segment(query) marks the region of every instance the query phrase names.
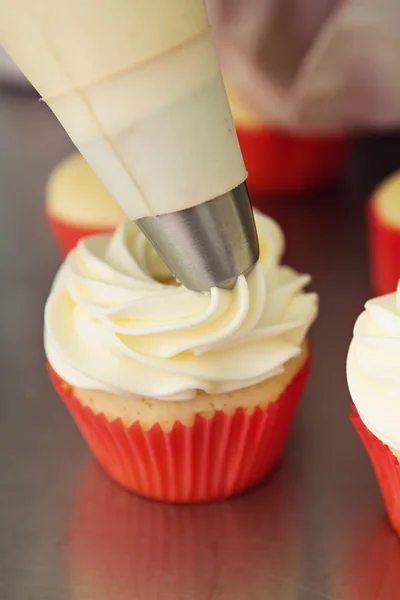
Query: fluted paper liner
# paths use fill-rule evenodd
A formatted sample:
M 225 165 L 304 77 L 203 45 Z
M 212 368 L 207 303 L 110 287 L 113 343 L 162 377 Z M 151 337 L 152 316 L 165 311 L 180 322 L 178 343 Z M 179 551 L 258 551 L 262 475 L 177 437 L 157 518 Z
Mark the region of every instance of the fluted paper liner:
M 196 415 L 193 425 L 188 426 L 176 421 L 170 431 L 165 431 L 159 423 L 146 430 L 137 421 L 127 428 L 119 418 L 111 422 L 102 414 L 96 414 L 88 407 L 83 406 L 75 396 L 71 387 L 67 384 L 49 367 L 50 378 L 56 390 L 67 406 L 89 447 L 108 475 L 121 485 L 134 492 L 150 498 L 172 502 L 201 502 L 225 498 L 242 492 L 260 482 L 276 465 L 281 457 L 294 413 L 308 374 L 310 363 L 309 358 L 306 363 L 298 372 L 278 399 L 265 409 L 258 406 L 250 413 L 238 408 L 232 415 L 218 410 L 211 419 Z
M 344 163 L 346 155 L 347 143 L 346 139 L 341 135 L 323 136 L 295 134 L 272 128 L 267 125 L 256 127 L 247 127 L 241 124 L 236 124 L 239 142 L 247 170 L 249 174 L 247 182 L 251 192 L 260 193 L 287 193 L 300 192 L 318 188 L 330 183 L 337 178 Z
M 400 278 L 400 228 L 392 227 L 382 219 L 377 210 L 375 203 L 374 197 L 372 197 L 367 206 L 367 217 L 369 240 L 369 245 L 371 276 L 373 288 L 376 295 L 382 295 L 395 292 Z
M 385 505 L 388 517 L 391 524 L 396 533 L 400 536 L 400 463 L 387 445 L 382 442 L 371 432 L 370 432 L 361 419 L 357 410 L 353 404 L 351 418 L 352 422 L 358 434 L 361 439 L 368 454 L 378 481 Z
M 224 194 L 244 181 L 246 174 L 212 41 L 203 0 L 71 0 L 4 0 L 0 5 L 0 42 L 42 96 L 66 130 L 77 147 L 129 217 L 133 219 L 185 209 Z

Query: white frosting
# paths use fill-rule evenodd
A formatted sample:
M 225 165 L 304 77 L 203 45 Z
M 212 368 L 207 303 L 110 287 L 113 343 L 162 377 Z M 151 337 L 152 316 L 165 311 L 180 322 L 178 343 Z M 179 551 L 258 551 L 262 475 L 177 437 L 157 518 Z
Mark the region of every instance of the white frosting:
M 303 291 L 310 279 L 308 275 L 301 275 L 279 264 L 283 250 L 283 237 L 277 223 L 257 213 L 256 219 L 260 240 L 261 256 L 259 262 L 248 277 L 241 276 L 233 290 L 214 289 L 206 293 L 197 293 L 175 283 L 162 283 L 172 276 L 136 225 L 125 221 L 113 235 L 99 235 L 81 240 L 60 268 L 46 306 L 45 315 L 45 346 L 48 359 L 53 368 L 65 381 L 76 387 L 166 399 L 183 400 L 194 397 L 197 389 L 212 394 L 245 388 L 282 372 L 284 363 L 299 353 L 306 334 L 317 313 L 317 296 Z
M 400 450 L 400 285 L 397 292 L 367 301 L 365 310 L 359 317 L 356 322 L 347 360 L 347 376 L 350 393 L 362 420 L 370 431 L 383 442 L 396 450 Z
M 224 194 L 242 183 L 247 177 L 214 48 L 203 0 L 13 0 L 0 3 L 0 42 L 43 97 L 82 154 L 130 219 L 182 210 Z

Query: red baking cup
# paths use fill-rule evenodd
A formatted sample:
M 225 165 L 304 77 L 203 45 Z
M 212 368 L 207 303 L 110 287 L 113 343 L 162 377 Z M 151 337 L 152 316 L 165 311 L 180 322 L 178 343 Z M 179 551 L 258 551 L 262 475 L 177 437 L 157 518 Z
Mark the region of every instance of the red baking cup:
M 196 415 L 193 425 L 187 427 L 177 420 L 170 431 L 164 431 L 158 423 L 145 431 L 137 421 L 127 428 L 120 419 L 109 422 L 103 414 L 96 414 L 88 407 L 84 407 L 74 395 L 71 387 L 49 368 L 50 377 L 57 392 L 65 402 L 92 452 L 111 478 L 130 490 L 150 498 L 172 502 L 201 502 L 224 498 L 240 493 L 260 482 L 275 466 L 281 457 L 292 419 L 308 374 L 310 363 L 309 358 L 278 399 L 263 410 L 257 406 L 251 414 L 239 408 L 231 416 L 219 410 L 211 419 Z
M 246 166 L 249 174 L 247 182 L 250 190 L 257 193 L 288 193 L 299 192 L 321 187 L 335 180 L 338 176 L 343 166 L 346 157 L 348 144 L 346 139 L 341 136 L 322 137 L 299 135 L 263 127 L 256 129 L 244 128 L 239 125 L 236 130 Z
M 386 223 L 378 213 L 376 203 L 372 197 L 367 206 L 367 217 L 369 241 L 369 247 L 372 285 L 376 295 L 383 295 L 395 291 L 400 277 L 400 229 L 391 226 Z
M 73 249 L 81 238 L 100 233 L 112 233 L 115 229 L 115 227 L 105 228 L 107 227 L 85 227 L 65 222 L 52 216 L 47 213 L 47 219 L 53 235 L 59 247 L 61 255 L 64 257 Z
M 396 533 L 400 536 L 400 466 L 399 462 L 388 446 L 383 443 L 372 433 L 367 428 L 362 421 L 356 408 L 353 406 L 351 418 L 352 422 L 362 441 L 368 454 L 375 472 L 385 504 L 389 520 Z

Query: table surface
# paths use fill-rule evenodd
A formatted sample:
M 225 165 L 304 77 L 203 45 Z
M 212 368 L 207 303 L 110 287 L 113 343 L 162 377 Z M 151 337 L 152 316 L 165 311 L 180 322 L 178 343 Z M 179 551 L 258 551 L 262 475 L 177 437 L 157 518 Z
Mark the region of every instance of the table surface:
M 70 142 L 46 107 L 34 99 L 0 93 L 0 284 L 0 600 L 158 600 L 397 600 L 400 577 L 400 544 L 386 522 L 383 506 L 370 465 L 349 420 L 349 398 L 345 377 L 345 359 L 354 321 L 370 293 L 363 216 L 364 197 L 374 183 L 397 164 L 399 144 L 396 135 L 357 142 L 348 175 L 338 189 L 292 199 L 268 199 L 268 210 L 283 226 L 288 239 L 286 261 L 297 269 L 313 274 L 313 287 L 321 296 L 321 313 L 311 335 L 314 352 L 313 370 L 295 421 L 283 464 L 266 484 L 238 499 L 202 506 L 169 506 L 146 501 L 125 492 L 109 481 L 92 460 L 70 418 L 48 382 L 42 345 L 43 308 L 59 259 L 43 215 L 44 183 L 49 170 L 71 149 Z

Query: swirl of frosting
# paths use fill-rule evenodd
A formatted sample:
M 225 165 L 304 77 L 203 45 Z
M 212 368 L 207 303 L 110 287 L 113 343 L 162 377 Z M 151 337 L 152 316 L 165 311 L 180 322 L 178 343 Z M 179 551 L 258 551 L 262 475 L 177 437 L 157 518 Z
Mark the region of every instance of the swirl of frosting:
M 276 222 L 257 213 L 256 220 L 260 241 L 260 260 L 249 276 L 240 276 L 233 290 L 213 289 L 206 293 L 193 292 L 178 284 L 137 226 L 126 220 L 113 235 L 98 235 L 83 239 L 69 255 L 58 272 L 45 309 L 45 350 L 51 366 L 64 380 L 74 387 L 164 399 L 183 400 L 195 397 L 198 392 L 221 393 L 246 387 L 282 372 L 284 363 L 299 354 L 303 340 L 317 313 L 317 296 L 302 290 L 311 278 L 279 265 L 284 245 L 283 235 Z
M 397 292 L 369 300 L 365 306 L 365 310 L 357 319 L 354 330 L 353 339 L 350 345 L 347 361 L 347 376 L 350 394 L 362 420 L 370 431 L 384 443 L 395 449 L 400 450 L 400 285 Z

